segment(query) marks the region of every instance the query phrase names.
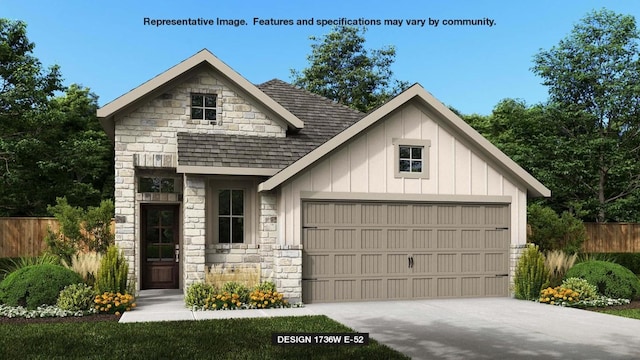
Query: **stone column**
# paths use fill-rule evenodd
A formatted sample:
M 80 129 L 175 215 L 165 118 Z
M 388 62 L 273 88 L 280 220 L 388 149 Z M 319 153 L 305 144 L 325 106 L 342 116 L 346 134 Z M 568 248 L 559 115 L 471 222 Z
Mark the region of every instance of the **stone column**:
M 206 219 L 205 198 L 206 200 L 206 182 L 204 178 L 184 174 L 183 215 L 183 230 L 182 228 L 183 240 L 182 250 L 183 272 L 183 290 L 185 291 L 192 283 L 204 280 L 205 266 Z

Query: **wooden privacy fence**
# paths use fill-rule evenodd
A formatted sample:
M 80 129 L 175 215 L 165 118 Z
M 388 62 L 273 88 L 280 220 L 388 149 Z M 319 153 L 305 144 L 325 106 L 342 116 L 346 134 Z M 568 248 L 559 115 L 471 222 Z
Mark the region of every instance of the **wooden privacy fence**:
M 622 253 L 627 252 L 627 253 L 640 252 L 640 223 L 584 223 L 587 234 L 587 239 L 583 244 L 582 251 L 588 253 L 609 253 L 618 252 Z
M 8 257 L 39 256 L 46 247 L 44 239 L 47 234 L 48 227 L 55 231 L 59 229 L 59 222 L 54 218 L 0 218 L 0 258 Z
M 56 218 L 48 217 L 12 217 L 10 218 L 0 218 L 0 258 L 9 257 L 17 257 L 38 256 L 45 250 L 47 246 L 44 240 L 49 227 L 54 231 L 59 230 L 59 224 Z M 111 231 L 114 232 L 115 228 L 115 222 L 111 221 Z

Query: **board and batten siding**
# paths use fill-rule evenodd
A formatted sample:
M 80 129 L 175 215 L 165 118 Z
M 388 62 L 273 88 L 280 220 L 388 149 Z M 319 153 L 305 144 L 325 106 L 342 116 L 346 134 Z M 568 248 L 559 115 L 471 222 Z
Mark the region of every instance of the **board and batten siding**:
M 423 106 L 413 102 L 409 102 L 296 176 L 282 185 L 279 200 L 279 237 L 288 245 L 301 245 L 301 192 L 440 195 L 507 196 L 511 198 L 511 234 L 512 244 L 524 244 L 526 240 L 526 188 L 501 173 L 497 165 L 486 160 L 481 149 L 472 148 L 463 140 L 457 138 L 451 129 L 441 122 Z M 430 177 L 426 179 L 394 178 L 394 138 L 430 140 L 428 165 Z

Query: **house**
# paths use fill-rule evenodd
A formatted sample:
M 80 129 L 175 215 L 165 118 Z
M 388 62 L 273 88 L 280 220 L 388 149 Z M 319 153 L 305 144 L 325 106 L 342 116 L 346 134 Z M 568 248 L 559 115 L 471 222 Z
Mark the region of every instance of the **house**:
M 509 283 L 517 258 L 526 241 L 526 198 L 550 196 L 550 191 L 417 84 L 366 115 L 275 79 L 255 86 L 205 49 L 100 108 L 97 114 L 106 132 L 115 141 L 115 171 L 116 243 L 125 253 L 139 288 L 185 288 L 204 278 L 205 268 L 218 263 L 229 267 L 258 263 L 263 279 L 270 279 L 293 301 L 316 302 L 453 297 L 509 296 Z

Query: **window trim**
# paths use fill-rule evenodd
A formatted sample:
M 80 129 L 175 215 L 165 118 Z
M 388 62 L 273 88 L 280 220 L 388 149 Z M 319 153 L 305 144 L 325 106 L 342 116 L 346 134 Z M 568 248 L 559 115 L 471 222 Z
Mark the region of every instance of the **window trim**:
M 197 121 L 205 122 L 214 125 L 219 125 L 221 122 L 221 113 L 220 94 L 214 92 L 210 93 L 198 92 L 190 92 L 189 101 L 189 116 L 190 120 Z M 204 98 L 207 96 L 211 96 L 215 97 L 215 107 L 207 107 Z M 202 107 L 193 105 L 193 96 L 203 96 L 203 103 Z M 210 119 L 206 119 L 206 109 L 215 109 L 216 118 L 212 120 Z M 193 118 L 193 112 L 192 112 L 194 108 L 201 108 L 203 112 L 203 118 Z
M 395 138 L 391 140 L 394 147 L 394 178 L 429 179 L 430 174 L 429 170 L 430 164 L 430 150 L 431 142 L 430 140 L 412 139 L 405 139 Z M 422 171 L 418 172 L 408 172 L 400 171 L 400 146 L 417 147 L 422 147 Z
M 207 244 L 222 244 L 226 245 L 241 244 L 252 244 L 257 241 L 256 234 L 257 229 L 256 218 L 258 220 L 256 200 L 256 185 L 254 181 L 242 180 L 212 179 L 207 187 L 206 205 L 207 209 Z M 219 227 L 218 223 L 219 213 L 219 205 L 218 194 L 219 190 L 244 190 L 243 226 L 244 230 L 243 243 L 219 242 Z

